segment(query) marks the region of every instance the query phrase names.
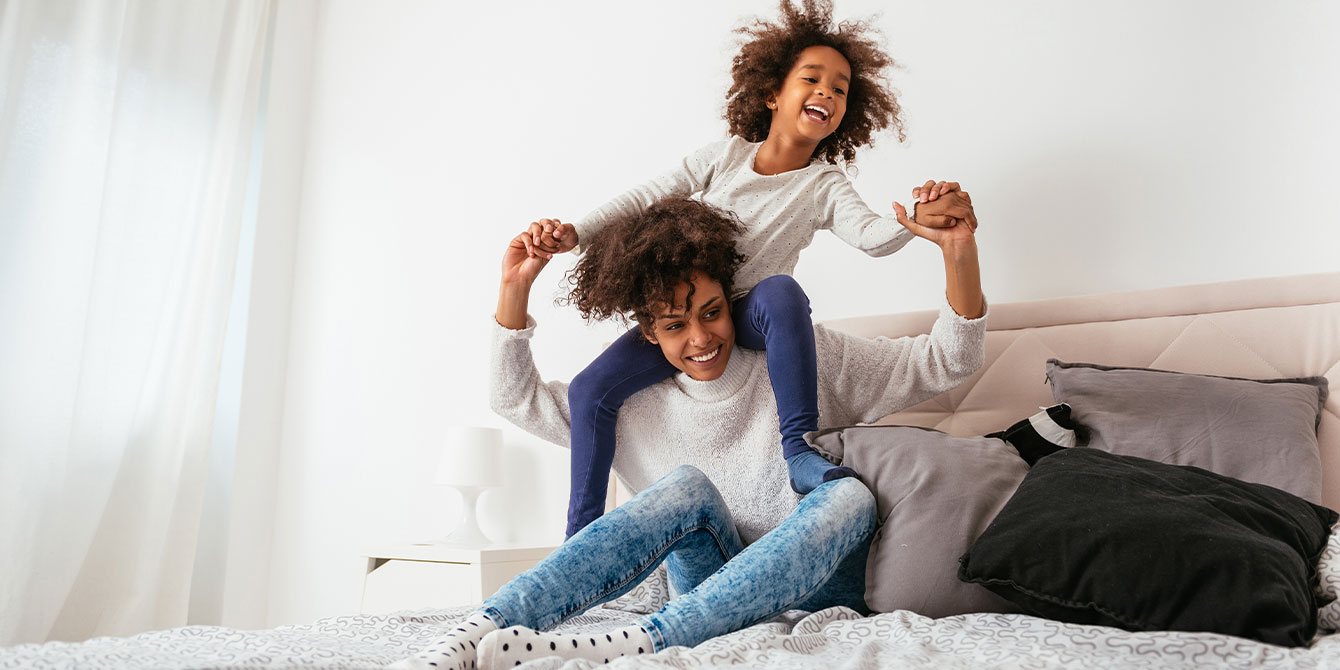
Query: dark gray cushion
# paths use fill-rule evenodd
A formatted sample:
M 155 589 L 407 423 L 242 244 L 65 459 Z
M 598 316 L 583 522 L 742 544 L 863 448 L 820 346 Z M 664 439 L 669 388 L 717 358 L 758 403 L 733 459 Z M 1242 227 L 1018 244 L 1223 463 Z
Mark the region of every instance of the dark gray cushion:
M 1072 406 L 1072 418 L 1088 430 L 1091 448 L 1178 465 L 1191 465 L 1234 478 L 1276 487 L 1317 504 L 1321 499 L 1321 474 L 1317 432 L 1321 408 L 1327 394 L 1327 380 L 1321 377 L 1256 380 L 1183 373 L 1151 369 L 1067 363 L 1054 359 L 1047 361 L 1047 376 L 1053 387 L 1054 399 Z
M 1013 612 L 1019 609 L 982 586 L 958 581 L 955 559 L 966 550 L 1002 508 L 1029 469 L 1018 453 L 1000 438 L 956 438 L 935 430 L 905 426 L 859 426 L 819 430 L 807 436 L 812 446 L 833 461 L 855 469 L 876 497 L 881 525 L 874 538 L 867 565 L 866 604 L 877 613 L 904 609 L 932 617 L 978 612 Z

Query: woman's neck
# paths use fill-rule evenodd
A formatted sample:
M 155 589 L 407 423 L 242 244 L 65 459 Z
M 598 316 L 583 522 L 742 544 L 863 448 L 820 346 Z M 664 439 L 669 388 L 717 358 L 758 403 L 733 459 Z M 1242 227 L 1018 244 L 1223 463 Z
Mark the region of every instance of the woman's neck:
M 761 363 L 764 367 L 763 374 L 766 378 L 766 363 L 756 351 L 744 350 L 736 346 L 732 351 L 723 374 L 714 380 L 706 381 L 694 380 L 685 373 L 675 374 L 674 379 L 677 386 L 686 396 L 700 402 L 719 402 L 735 396 L 754 373 Z
M 755 172 L 764 175 L 774 175 L 803 168 L 809 165 L 812 159 L 813 153 L 817 145 L 801 144 L 780 139 L 775 134 L 771 134 L 762 143 L 756 155 L 753 168 Z

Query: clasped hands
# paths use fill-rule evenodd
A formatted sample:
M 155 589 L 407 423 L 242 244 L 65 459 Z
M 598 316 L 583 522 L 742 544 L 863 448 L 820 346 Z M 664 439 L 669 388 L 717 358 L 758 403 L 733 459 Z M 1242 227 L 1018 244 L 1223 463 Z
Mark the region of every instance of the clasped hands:
M 912 219 L 900 203 L 894 201 L 893 206 L 899 222 L 915 234 L 931 241 L 942 247 L 949 243 L 972 239 L 978 226 L 970 195 L 960 189 L 958 182 L 950 182 L 929 180 L 924 184 L 913 189 L 913 197 L 916 201 L 916 219 Z

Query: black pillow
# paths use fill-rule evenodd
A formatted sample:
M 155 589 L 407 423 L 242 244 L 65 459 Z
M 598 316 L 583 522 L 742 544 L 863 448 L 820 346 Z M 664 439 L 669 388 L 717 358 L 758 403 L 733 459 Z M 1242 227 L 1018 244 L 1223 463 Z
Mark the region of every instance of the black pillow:
M 1205 631 L 1234 635 L 1286 646 L 1307 645 L 1317 630 L 1316 566 L 1338 514 L 1276 488 L 1241 481 L 1189 466 L 1176 466 L 1092 449 L 1064 449 L 1036 462 L 1007 504 L 960 560 L 959 580 L 983 585 L 1031 614 L 1065 622 L 1111 626 L 1136 631 L 1158 630 Z

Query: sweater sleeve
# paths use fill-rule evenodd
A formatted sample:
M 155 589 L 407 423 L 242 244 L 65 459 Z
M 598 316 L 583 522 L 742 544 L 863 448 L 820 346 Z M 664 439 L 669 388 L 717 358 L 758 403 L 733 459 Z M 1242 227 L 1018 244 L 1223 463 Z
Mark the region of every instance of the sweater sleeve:
M 563 447 L 568 447 L 570 440 L 570 415 L 567 397 L 568 383 L 553 381 L 544 383 L 535 365 L 529 342 L 534 333 L 535 321 L 528 315 L 526 328 L 517 331 L 506 328 L 493 321 L 490 373 L 490 406 L 493 411 L 518 427 L 536 436 Z
M 828 425 L 845 425 L 875 421 L 891 413 L 910 407 L 956 387 L 984 365 L 986 316 L 969 320 L 958 314 L 945 302 L 930 333 L 913 337 L 869 339 L 829 330 L 820 324 L 815 327 L 820 381 L 831 396 L 830 412 L 825 421 Z
M 824 172 L 814 191 L 817 211 L 822 214 L 820 227 L 829 229 L 845 243 L 873 257 L 879 257 L 889 255 L 905 246 L 915 235 L 900 223 L 894 215 L 881 216 L 870 209 L 856 192 L 849 179 L 835 168 Z
M 710 182 L 719 159 L 727 149 L 729 139 L 709 144 L 688 155 L 676 167 L 645 183 L 628 190 L 588 214 L 574 225 L 577 232 L 579 245 L 576 251 L 581 252 L 587 240 L 614 218 L 639 214 L 656 201 L 669 196 L 687 196 L 704 190 Z

